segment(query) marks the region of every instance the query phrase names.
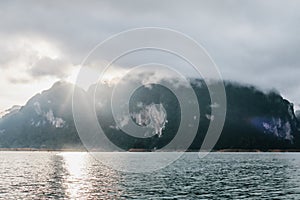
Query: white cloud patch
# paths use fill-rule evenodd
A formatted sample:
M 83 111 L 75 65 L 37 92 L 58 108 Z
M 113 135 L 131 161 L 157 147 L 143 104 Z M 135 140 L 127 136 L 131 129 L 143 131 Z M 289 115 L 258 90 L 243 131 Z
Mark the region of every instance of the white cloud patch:
M 50 76 L 58 78 L 63 78 L 68 76 L 72 67 L 71 63 L 67 59 L 63 57 L 59 48 L 48 40 L 44 38 L 44 39 L 37 36 L 8 36 L 1 34 L 2 38 L 0 41 L 0 66 L 4 73 L 7 80 L 12 83 L 20 83 L 22 84 L 27 83 L 36 79 L 42 78 L 45 76 Z

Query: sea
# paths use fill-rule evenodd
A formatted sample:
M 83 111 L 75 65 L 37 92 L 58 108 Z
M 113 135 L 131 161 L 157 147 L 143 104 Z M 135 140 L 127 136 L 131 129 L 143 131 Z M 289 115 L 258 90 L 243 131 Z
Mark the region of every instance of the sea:
M 163 156 L 178 154 L 178 159 L 159 169 L 147 172 L 133 171 L 129 163 L 123 160 L 129 160 L 133 157 L 146 158 L 148 153 L 136 152 L 138 153 L 127 152 L 99 153 L 101 157 L 96 157 L 86 152 L 39 152 L 1 151 L 0 156 L 0 199 L 285 199 L 289 200 L 300 199 L 300 153 L 211 153 L 203 157 L 199 157 L 198 153 L 192 152 L 181 154 L 177 152 L 158 154 L 154 156 Z M 149 165 L 153 164 L 151 160 L 142 159 L 134 161 Z M 109 166 L 103 159 L 110 159 Z

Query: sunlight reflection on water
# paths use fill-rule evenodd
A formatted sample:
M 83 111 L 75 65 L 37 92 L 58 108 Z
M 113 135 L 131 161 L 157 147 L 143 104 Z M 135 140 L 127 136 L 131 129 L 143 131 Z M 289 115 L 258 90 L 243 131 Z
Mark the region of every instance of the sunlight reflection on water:
M 197 153 L 187 153 L 182 158 L 166 168 L 152 173 L 144 174 L 120 172 L 109 168 L 100 163 L 88 153 L 22 152 L 0 152 L 0 199 L 117 199 L 161 199 L 165 198 L 190 199 L 200 198 L 205 199 L 244 199 L 248 198 L 261 199 L 300 199 L 300 154 L 286 153 L 273 154 L 257 153 L 220 153 L 212 153 L 207 157 L 200 160 Z M 122 164 L 122 159 L 135 155 L 127 152 L 121 159 L 117 159 L 120 153 L 111 154 L 103 154 L 103 159 L 112 156 L 116 164 L 126 167 L 128 163 Z
M 101 165 L 87 153 L 78 152 L 72 153 L 64 153 L 56 154 L 63 157 L 63 164 L 67 172 L 63 179 L 64 179 L 64 184 L 68 198 L 73 199 L 78 199 L 83 197 L 90 198 L 95 198 L 94 194 L 101 196 L 109 198 L 119 198 L 120 194 L 116 188 L 118 181 L 118 177 L 116 171 L 110 170 L 105 167 Z

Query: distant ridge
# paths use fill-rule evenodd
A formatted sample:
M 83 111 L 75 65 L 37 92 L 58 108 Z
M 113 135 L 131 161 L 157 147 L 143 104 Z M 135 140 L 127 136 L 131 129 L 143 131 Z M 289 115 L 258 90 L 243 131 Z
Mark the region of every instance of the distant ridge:
M 282 98 L 277 92 L 263 92 L 251 86 L 246 86 L 226 82 L 225 85 L 227 96 L 228 105 L 227 114 L 225 125 L 221 136 L 215 147 L 215 150 L 228 149 L 237 149 L 266 151 L 270 149 L 278 149 L 288 151 L 292 149 L 300 149 L 299 116 L 299 112 L 295 113 L 293 108 L 293 104 Z M 82 145 L 74 124 L 72 112 L 72 93 L 75 86 L 66 82 L 57 82 L 51 88 L 40 93 L 34 96 L 22 107 L 18 106 L 11 108 L 0 120 L 0 148 L 58 149 L 83 149 Z M 152 87 L 150 92 L 149 88 L 142 88 L 133 95 L 130 109 L 139 109 L 133 106 L 142 101 L 149 105 L 154 102 L 161 102 L 167 114 L 168 122 L 162 132 L 162 137 L 155 136 L 145 139 L 134 138 L 121 132 L 115 128 L 116 125 L 112 117 L 109 104 L 106 102 L 110 97 L 112 88 L 107 84 L 104 83 L 99 85 L 96 94 L 97 102 L 101 102 L 96 107 L 100 124 L 104 129 L 111 141 L 126 151 L 134 149 L 159 149 L 169 143 L 175 135 L 180 121 L 180 108 L 177 101 L 168 90 L 158 85 Z M 207 88 L 203 80 L 191 79 L 191 84 L 199 100 L 199 105 L 202 112 L 198 131 L 197 135 L 189 149 L 193 151 L 197 151 L 201 145 L 210 121 L 215 117 L 210 115 L 211 107 L 215 105 L 210 102 Z M 79 89 L 84 97 L 92 98 L 94 94 L 92 93 L 94 85 L 87 91 Z M 180 149 L 180 147 L 175 147 L 169 151 Z M 184 90 L 184 86 L 180 86 Z

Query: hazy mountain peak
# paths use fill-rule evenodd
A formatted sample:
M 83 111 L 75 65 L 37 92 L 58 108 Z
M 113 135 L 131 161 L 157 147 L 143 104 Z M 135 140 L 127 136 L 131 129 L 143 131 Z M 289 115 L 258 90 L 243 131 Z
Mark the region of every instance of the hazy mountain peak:
M 21 108 L 23 106 L 15 105 L 10 108 L 0 112 L 0 118 L 1 118 L 9 114 L 12 114 L 18 112 Z

